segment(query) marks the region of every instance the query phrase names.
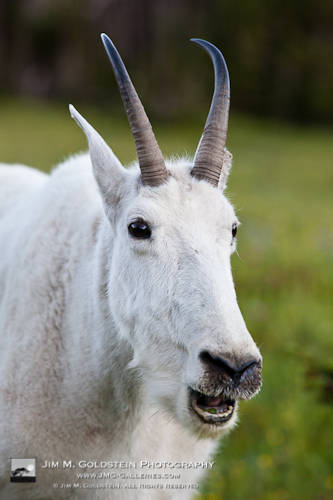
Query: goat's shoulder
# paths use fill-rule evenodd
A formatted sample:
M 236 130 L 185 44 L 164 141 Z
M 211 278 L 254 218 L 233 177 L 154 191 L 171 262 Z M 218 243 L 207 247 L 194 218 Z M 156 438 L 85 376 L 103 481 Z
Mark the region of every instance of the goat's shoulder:
M 11 208 L 15 207 L 32 192 L 47 180 L 47 175 L 31 167 L 20 164 L 6 164 L 0 163 L 0 218 L 7 214 Z
M 93 173 L 90 157 L 88 153 L 80 153 L 70 157 L 55 167 L 51 172 L 48 185 L 46 188 L 50 190 L 50 194 L 56 193 L 57 197 L 60 195 L 63 202 L 67 197 L 72 206 L 77 202 L 85 200 L 85 202 L 94 200 L 96 201 L 100 199 L 98 192 L 97 185 Z

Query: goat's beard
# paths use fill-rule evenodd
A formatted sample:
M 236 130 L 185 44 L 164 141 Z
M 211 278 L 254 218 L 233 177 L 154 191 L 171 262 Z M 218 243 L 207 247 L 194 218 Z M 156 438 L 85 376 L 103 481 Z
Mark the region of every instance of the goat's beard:
M 204 422 L 198 417 L 193 410 L 189 393 L 189 388 L 187 387 L 178 392 L 176 412 L 177 416 L 177 421 L 193 435 L 199 438 L 205 439 L 210 438 L 216 439 L 230 432 L 237 423 L 237 413 L 238 405 L 235 400 L 233 414 L 229 421 L 224 423 L 223 425 L 218 425 L 210 423 Z
M 167 357 L 169 361 L 160 359 L 155 352 L 155 356 L 143 349 L 137 348 L 131 362 L 129 363 L 128 368 L 136 371 L 141 382 L 140 385 L 141 403 L 145 409 L 145 414 L 147 418 L 154 417 L 154 421 L 161 419 L 165 423 L 170 423 L 179 426 L 184 432 L 188 432 L 193 436 L 197 438 L 217 438 L 229 432 L 235 425 L 237 421 L 237 402 L 235 402 L 233 414 L 229 421 L 219 425 L 206 422 L 200 420 L 193 410 L 189 395 L 189 386 L 183 379 L 184 374 L 183 371 L 184 366 L 182 357 Z
M 147 410 L 148 417 L 154 417 L 155 421 L 161 419 L 164 423 L 177 426 L 183 432 L 187 433 L 197 439 L 216 439 L 228 433 L 237 424 L 237 410 L 238 406 L 236 401 L 231 419 L 223 425 L 217 425 L 201 421 L 194 412 L 190 401 L 188 387 L 184 384 L 177 384 L 176 380 L 172 381 L 169 374 L 168 378 L 161 379 L 161 377 L 147 380 L 142 390 L 143 404 Z

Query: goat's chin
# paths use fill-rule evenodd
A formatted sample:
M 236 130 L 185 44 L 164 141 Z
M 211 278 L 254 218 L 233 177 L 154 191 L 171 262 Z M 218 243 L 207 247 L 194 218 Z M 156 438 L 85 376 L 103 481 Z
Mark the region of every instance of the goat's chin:
M 214 422 L 214 417 L 205 419 L 200 417 L 200 413 L 196 412 L 191 403 L 191 392 L 185 387 L 181 388 L 174 386 L 171 392 L 169 384 L 165 385 L 165 392 L 160 392 L 161 386 L 152 384 L 144 390 L 145 398 L 145 407 L 150 408 L 149 412 L 154 418 L 154 424 L 160 420 L 159 425 L 163 425 L 163 421 L 170 425 L 175 424 L 188 432 L 197 439 L 216 439 L 225 435 L 233 429 L 237 422 L 237 417 L 238 403 L 234 400 L 232 415 L 225 421 L 222 420 Z
M 187 426 L 197 437 L 205 439 L 210 438 L 219 438 L 227 434 L 236 426 L 237 422 L 237 410 L 235 410 L 233 415 L 229 421 L 223 424 L 217 424 L 204 422 L 200 420 L 198 416 L 194 414 L 190 409 L 189 421 Z
M 182 391 L 178 394 L 176 409 L 176 419 L 180 425 L 189 431 L 193 435 L 198 438 L 207 439 L 209 438 L 216 439 L 225 435 L 231 431 L 236 426 L 238 419 L 237 410 L 238 412 L 238 403 L 235 401 L 232 415 L 228 421 L 221 423 L 215 423 L 204 421 L 193 409 L 189 402 L 188 393 L 184 391 L 183 395 Z

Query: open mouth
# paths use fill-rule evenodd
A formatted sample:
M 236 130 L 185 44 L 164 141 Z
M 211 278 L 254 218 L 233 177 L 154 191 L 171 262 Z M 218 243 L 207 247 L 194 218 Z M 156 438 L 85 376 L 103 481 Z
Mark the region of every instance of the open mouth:
M 234 412 L 235 406 L 235 400 L 228 399 L 223 396 L 214 397 L 208 396 L 192 389 L 190 389 L 190 402 L 193 410 L 200 418 L 204 423 L 217 424 L 223 424 L 230 420 Z

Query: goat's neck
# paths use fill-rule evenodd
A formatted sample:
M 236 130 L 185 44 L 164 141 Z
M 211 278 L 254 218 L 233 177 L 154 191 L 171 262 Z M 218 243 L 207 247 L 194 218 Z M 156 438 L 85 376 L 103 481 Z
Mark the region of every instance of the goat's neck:
M 77 276 L 73 281 L 72 300 L 68 301 L 76 311 L 68 311 L 68 318 L 77 318 L 77 323 L 70 322 L 71 343 L 70 349 L 73 355 L 69 372 L 68 383 L 72 397 L 80 409 L 86 408 L 97 415 L 91 415 L 98 426 L 102 424 L 112 429 L 119 434 L 122 426 L 127 428 L 123 430 L 129 433 L 130 427 L 134 428 L 136 424 L 140 406 L 140 385 L 134 371 L 128 369 L 128 364 L 132 358 L 132 350 L 128 343 L 119 334 L 115 325 L 108 305 L 107 294 L 108 267 L 109 257 L 112 251 L 112 238 L 108 222 L 104 221 L 98 232 L 94 248 L 88 251 L 86 258 L 91 261 L 91 265 L 87 265 L 87 260 L 77 267 Z

